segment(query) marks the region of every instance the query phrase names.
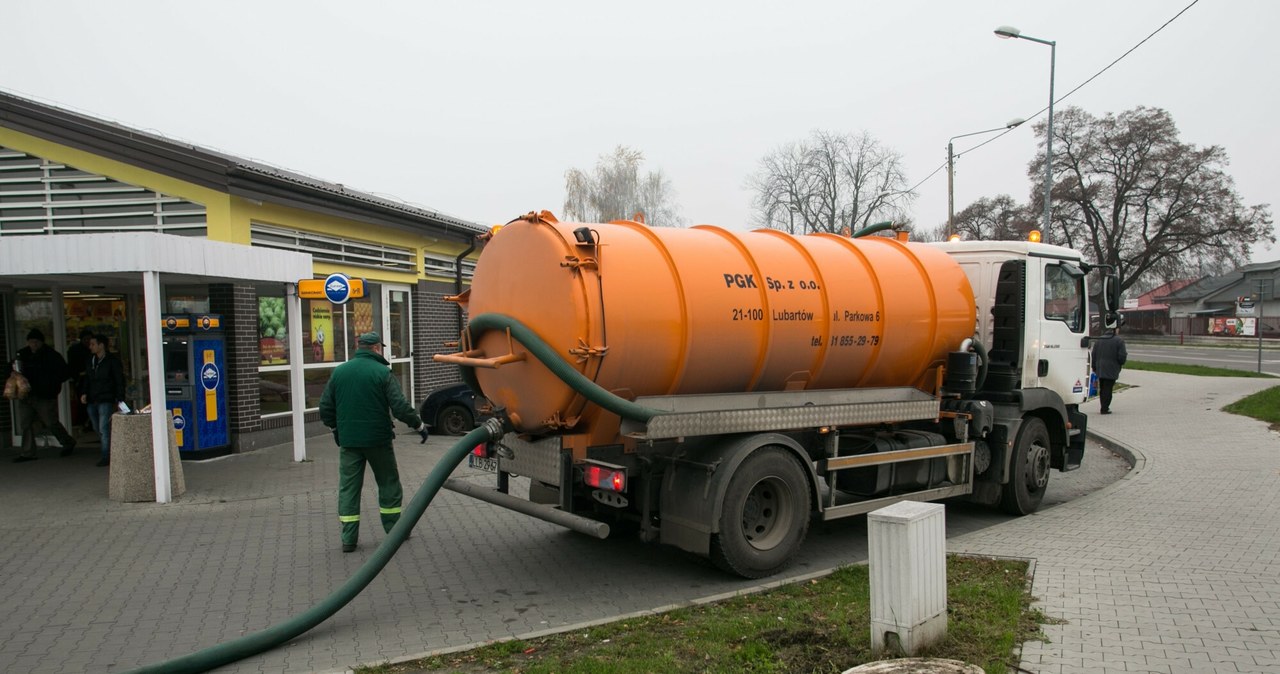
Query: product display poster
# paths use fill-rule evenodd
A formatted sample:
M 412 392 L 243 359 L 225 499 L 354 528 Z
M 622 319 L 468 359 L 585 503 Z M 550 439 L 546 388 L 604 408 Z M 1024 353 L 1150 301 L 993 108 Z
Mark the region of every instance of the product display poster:
M 310 346 L 314 362 L 334 362 L 334 346 L 333 319 L 332 315 L 333 305 L 326 300 L 310 300 L 311 318 Z

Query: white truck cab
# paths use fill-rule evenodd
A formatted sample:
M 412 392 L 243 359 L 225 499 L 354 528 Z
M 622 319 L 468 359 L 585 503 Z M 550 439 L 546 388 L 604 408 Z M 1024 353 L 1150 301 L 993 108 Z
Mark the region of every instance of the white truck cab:
M 1004 361 L 1012 389 L 1044 388 L 1056 392 L 1067 406 L 1085 402 L 1088 396 L 1090 368 L 1088 292 L 1086 267 L 1078 251 L 1058 246 L 1022 241 L 953 241 L 936 244 L 957 260 L 966 274 L 974 291 L 977 316 L 975 335 L 990 349 L 993 363 Z

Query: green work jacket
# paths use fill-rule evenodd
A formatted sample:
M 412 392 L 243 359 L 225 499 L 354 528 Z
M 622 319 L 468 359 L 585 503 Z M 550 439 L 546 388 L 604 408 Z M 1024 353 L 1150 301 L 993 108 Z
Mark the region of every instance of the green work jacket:
M 375 448 L 391 446 L 395 434 L 391 415 L 415 429 L 422 425 L 422 420 L 405 398 L 398 382 L 389 369 L 389 362 L 371 350 L 361 349 L 348 361 L 335 369 L 321 397 L 319 409 L 322 422 L 328 427 L 336 430 L 336 438 L 339 446 L 353 448 Z

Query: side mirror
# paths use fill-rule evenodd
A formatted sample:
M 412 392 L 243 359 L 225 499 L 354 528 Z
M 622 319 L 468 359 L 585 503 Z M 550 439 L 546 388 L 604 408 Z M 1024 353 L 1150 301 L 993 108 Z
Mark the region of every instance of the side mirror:
M 1101 298 L 1103 307 L 1101 311 L 1104 329 L 1116 330 L 1124 322 L 1119 314 L 1120 302 L 1120 291 L 1118 277 L 1113 273 L 1106 273 L 1102 279 Z

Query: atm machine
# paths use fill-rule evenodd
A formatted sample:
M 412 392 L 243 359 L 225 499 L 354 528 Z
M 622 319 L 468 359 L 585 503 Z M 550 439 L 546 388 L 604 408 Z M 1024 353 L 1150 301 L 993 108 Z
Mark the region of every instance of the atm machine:
M 225 371 L 225 337 L 219 314 L 162 315 L 166 406 L 172 411 L 180 459 L 205 459 L 230 453 L 227 411 L 227 385 Z

